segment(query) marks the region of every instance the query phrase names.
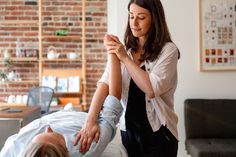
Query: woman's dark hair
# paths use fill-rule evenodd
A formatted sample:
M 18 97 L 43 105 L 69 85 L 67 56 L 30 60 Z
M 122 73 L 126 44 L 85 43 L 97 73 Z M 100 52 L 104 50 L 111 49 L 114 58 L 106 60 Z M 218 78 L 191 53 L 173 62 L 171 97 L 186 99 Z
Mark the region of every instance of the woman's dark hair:
M 145 60 L 149 60 L 152 61 L 156 59 L 160 53 L 164 45 L 168 42 L 172 42 L 171 38 L 166 21 L 165 16 L 164 10 L 160 0 L 130 0 L 129 4 L 128 5 L 128 10 L 130 10 L 130 6 L 131 4 L 135 4 L 141 7 L 146 9 L 151 13 L 152 19 L 152 24 L 149 31 L 147 35 L 147 38 L 143 46 L 143 50 L 144 52 L 140 59 L 141 61 Z M 138 38 L 133 36 L 130 26 L 129 19 L 128 17 L 128 22 L 125 34 L 124 41 L 126 48 L 126 49 L 130 49 L 134 51 L 137 51 L 139 47 L 138 46 Z

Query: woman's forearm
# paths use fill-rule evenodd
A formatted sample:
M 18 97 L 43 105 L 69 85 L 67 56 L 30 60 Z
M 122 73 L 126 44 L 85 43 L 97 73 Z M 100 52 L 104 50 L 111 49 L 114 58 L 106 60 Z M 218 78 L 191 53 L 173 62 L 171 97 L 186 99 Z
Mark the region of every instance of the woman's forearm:
M 141 90 L 145 93 L 146 93 L 149 98 L 153 98 L 155 95 L 150 81 L 149 76 L 147 72 L 143 70 L 139 67 L 127 56 L 126 58 L 121 61 L 125 64 L 125 65 L 128 72 L 134 81 Z
M 149 76 L 147 72 L 143 70 L 134 63 L 129 57 L 123 45 L 119 40 L 118 37 L 111 35 L 106 35 L 106 42 L 108 53 L 112 54 L 116 54 L 120 61 L 124 63 L 128 72 L 133 79 L 134 81 L 141 90 L 145 93 L 146 93 L 149 98 L 153 98 L 155 95 L 150 81 Z

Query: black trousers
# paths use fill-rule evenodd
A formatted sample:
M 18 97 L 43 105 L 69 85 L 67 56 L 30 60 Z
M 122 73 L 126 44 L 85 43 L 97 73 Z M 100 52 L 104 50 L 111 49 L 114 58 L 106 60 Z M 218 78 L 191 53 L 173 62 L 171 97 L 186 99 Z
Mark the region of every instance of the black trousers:
M 131 130 L 127 129 L 126 131 L 121 131 L 122 142 L 128 153 L 128 157 L 177 157 L 178 143 L 178 141 L 174 136 L 169 130 L 166 126 L 162 126 L 161 127 L 158 131 L 150 133 L 146 133 L 142 131 L 144 130 L 138 129 Z

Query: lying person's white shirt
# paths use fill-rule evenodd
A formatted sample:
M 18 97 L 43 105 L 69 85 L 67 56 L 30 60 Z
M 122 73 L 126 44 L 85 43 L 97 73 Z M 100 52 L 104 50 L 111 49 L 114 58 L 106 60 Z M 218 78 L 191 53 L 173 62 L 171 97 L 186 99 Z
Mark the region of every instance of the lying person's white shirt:
M 74 144 L 75 137 L 78 132 L 82 127 L 84 123 L 87 114 L 83 112 L 69 111 L 61 111 L 50 114 L 43 117 L 39 119 L 35 120 L 26 126 L 21 129 L 19 133 L 12 136 L 8 138 L 2 150 L 1 149 L 0 157 L 20 157 L 29 143 L 30 143 L 34 136 L 43 132 L 49 126 L 56 132 L 61 133 L 64 137 L 66 142 L 67 148 L 69 152 L 71 157 L 78 157 L 82 156 L 89 157 L 89 156 L 93 157 L 97 157 L 101 156 L 101 155 L 108 144 L 113 138 L 115 134 L 116 130 L 116 124 L 118 123 L 120 115 L 122 111 L 122 107 L 118 99 L 112 96 L 108 96 L 105 101 L 102 115 L 99 119 L 100 131 L 100 137 L 98 143 L 93 142 L 89 150 L 86 154 L 82 155 L 79 151 L 79 144 L 76 146 L 72 145 Z

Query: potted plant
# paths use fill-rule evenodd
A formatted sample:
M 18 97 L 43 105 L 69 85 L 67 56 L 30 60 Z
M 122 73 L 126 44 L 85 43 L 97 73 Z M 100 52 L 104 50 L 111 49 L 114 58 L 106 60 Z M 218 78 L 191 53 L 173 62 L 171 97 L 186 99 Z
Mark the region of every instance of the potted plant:
M 4 71 L 0 71 L 0 77 L 1 81 L 3 81 L 7 80 L 7 75 Z
M 13 64 L 11 60 L 11 56 L 9 52 L 5 50 L 4 53 L 4 57 L 2 62 L 5 67 L 6 67 L 5 70 L 1 71 L 0 72 L 0 81 L 4 81 L 8 80 L 8 74 L 10 70 L 13 66 Z
M 12 67 L 13 65 L 10 58 L 6 58 L 8 59 L 4 59 L 3 62 L 4 66 L 8 68 L 8 69 Z

